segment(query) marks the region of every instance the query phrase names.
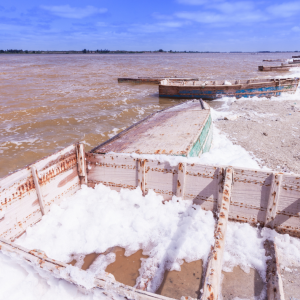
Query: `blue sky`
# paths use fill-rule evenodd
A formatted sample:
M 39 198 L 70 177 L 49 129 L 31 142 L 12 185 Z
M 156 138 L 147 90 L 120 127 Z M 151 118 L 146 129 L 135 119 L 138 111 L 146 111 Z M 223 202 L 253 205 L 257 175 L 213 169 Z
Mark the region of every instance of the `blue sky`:
M 0 49 L 57 50 L 107 49 L 114 50 L 156 50 L 161 48 L 165 50 L 229 51 L 300 50 L 300 1 L 237 1 L 215 0 L 99 0 L 74 1 L 66 0 L 36 1 L 13 0 L 5 2 L 1 0 L 0 5 Z

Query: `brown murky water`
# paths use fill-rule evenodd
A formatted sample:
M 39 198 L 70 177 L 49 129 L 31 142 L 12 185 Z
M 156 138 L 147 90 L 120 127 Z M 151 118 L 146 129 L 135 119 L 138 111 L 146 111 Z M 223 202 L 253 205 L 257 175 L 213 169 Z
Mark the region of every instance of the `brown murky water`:
M 159 289 L 155 292 L 158 294 L 176 299 L 180 299 L 183 296 L 190 296 L 194 298 L 199 298 L 202 278 L 203 273 L 202 260 L 198 260 L 190 263 L 184 261 L 181 267 L 181 271 L 165 271 L 164 278 Z M 148 256 L 142 255 L 142 249 L 129 256 L 125 256 L 125 249 L 120 247 L 114 247 L 103 253 L 106 254 L 112 252 L 116 253 L 116 261 L 108 265 L 105 271 L 114 275 L 115 279 L 119 282 L 134 287 L 136 283 L 136 280 L 139 276 L 139 270 L 141 267 L 141 258 L 148 258 Z M 89 268 L 94 261 L 100 254 L 94 253 L 84 256 L 84 262 L 81 269 L 86 270 Z M 72 260 L 69 264 L 76 265 L 76 260 Z
M 194 76 L 207 79 L 239 79 L 278 75 L 278 73 L 261 73 L 257 72 L 257 66 L 262 64 L 262 59 L 271 58 L 289 58 L 291 54 L 263 54 L 257 55 L 242 54 L 162 54 L 105 55 L 0 55 L 0 177 L 37 160 L 77 141 L 84 141 L 87 151 L 133 123 L 145 117 L 154 111 L 173 105 L 179 101 L 158 97 L 158 85 L 136 85 L 127 83 L 117 84 L 117 77 L 144 76 Z

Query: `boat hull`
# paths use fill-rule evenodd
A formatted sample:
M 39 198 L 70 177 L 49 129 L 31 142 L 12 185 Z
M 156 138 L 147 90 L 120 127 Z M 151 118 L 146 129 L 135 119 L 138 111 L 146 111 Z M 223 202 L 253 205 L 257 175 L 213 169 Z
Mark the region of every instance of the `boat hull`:
M 161 81 L 167 78 L 170 79 L 174 80 L 187 81 L 192 81 L 199 80 L 196 78 L 185 78 L 173 77 L 175 78 L 167 77 L 139 77 L 137 78 L 118 78 L 118 83 L 122 83 L 127 82 L 139 84 L 148 83 L 156 84 L 160 84 Z
M 204 153 L 209 151 L 212 143 L 212 120 L 209 106 L 202 101 L 203 105 L 202 110 L 199 101 L 190 101 L 174 106 L 152 114 L 144 119 L 128 128 L 112 138 L 93 149 L 92 152 L 100 154 L 113 152 L 119 153 L 157 154 L 168 154 L 168 155 L 197 157 Z
M 279 96 L 283 93 L 295 93 L 299 83 L 299 79 L 294 79 L 290 80 L 283 80 L 264 83 L 253 84 L 243 85 L 236 85 L 208 86 L 193 86 L 161 85 L 159 87 L 159 96 L 169 98 L 176 98 L 183 99 L 181 98 L 191 99 L 200 98 L 204 100 L 214 100 L 226 96 L 241 98 L 262 97 L 266 97 Z

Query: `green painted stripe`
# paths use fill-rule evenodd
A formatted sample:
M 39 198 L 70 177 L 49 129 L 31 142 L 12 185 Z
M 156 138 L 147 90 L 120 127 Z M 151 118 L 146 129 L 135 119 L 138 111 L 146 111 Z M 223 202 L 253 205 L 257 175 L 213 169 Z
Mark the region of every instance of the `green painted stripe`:
M 200 134 L 200 135 L 197 140 L 194 144 L 191 150 L 188 155 L 191 157 L 198 157 L 200 153 L 208 152 L 211 146 L 212 138 L 212 128 L 211 130 L 212 122 L 211 115 L 209 115 L 209 117 Z M 209 137 L 207 136 L 210 135 Z

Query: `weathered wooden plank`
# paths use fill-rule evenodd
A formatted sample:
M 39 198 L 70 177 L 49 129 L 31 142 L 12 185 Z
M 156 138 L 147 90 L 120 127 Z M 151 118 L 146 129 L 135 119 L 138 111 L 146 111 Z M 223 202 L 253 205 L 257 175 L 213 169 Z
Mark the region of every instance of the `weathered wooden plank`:
M 88 182 L 88 186 L 94 187 L 97 184 L 101 183 L 115 190 L 120 191 L 121 188 L 135 189 L 137 185 L 137 166 L 136 159 L 123 155 L 109 154 L 105 155 L 92 153 L 86 153 L 87 164 L 88 168 L 88 172 L 87 176 Z
M 44 199 L 45 207 L 45 211 L 46 215 L 49 212 L 51 204 L 54 203 L 59 205 L 64 198 L 72 195 L 80 189 L 80 183 L 78 175 L 77 166 L 75 165 L 74 167 L 67 170 L 53 177 L 46 182 L 40 183 L 41 191 Z
M 185 187 L 186 169 L 186 163 L 179 163 L 178 166 L 178 171 L 177 187 L 176 196 L 184 198 L 185 192 Z
M 34 224 L 40 220 L 42 216 L 38 200 L 32 175 L 30 168 L 26 168 L 9 175 L 0 180 L 0 205 L 1 211 L 5 213 L 4 217 L 0 221 L 0 236 L 10 240 L 13 240 L 25 231 L 27 227 Z
M 144 196 L 145 194 L 146 177 L 145 174 L 146 160 L 144 159 L 137 159 L 138 169 L 138 188 L 139 186 L 141 190 L 143 194 Z
M 5 212 L 5 216 L 0 221 L 0 236 L 13 240 L 24 232 L 28 226 L 34 225 L 41 219 L 43 208 L 45 214 L 49 209 L 49 205 L 55 201 L 59 204 L 61 197 L 73 194 L 79 187 L 78 176 L 77 169 L 73 170 L 76 163 L 75 146 L 72 145 L 43 159 L 38 161 L 32 165 L 9 175 L 0 180 L 0 192 L 1 210 Z M 38 205 L 43 197 L 41 204 L 44 203 L 45 207 Z M 38 175 L 34 178 L 33 174 Z M 34 172 L 30 169 L 33 168 Z
M 45 213 L 45 209 L 44 200 L 41 191 L 38 178 L 37 171 L 35 167 L 33 166 L 31 166 L 31 169 L 36 191 L 40 207 L 40 209 L 43 216 Z
M 229 220 L 238 220 L 243 222 L 247 222 L 251 224 L 257 224 L 258 222 L 264 225 L 266 213 L 270 191 L 272 175 L 272 172 L 263 171 L 259 170 L 251 170 L 239 168 L 234 168 L 234 189 L 232 194 L 231 205 L 231 209 L 229 215 Z
M 146 173 L 147 181 L 145 186 L 147 192 L 152 189 L 158 194 L 163 196 L 164 200 L 171 200 L 173 195 L 176 195 L 177 189 L 177 181 L 178 175 L 177 166 L 172 166 L 167 162 L 160 162 L 156 160 L 147 160 Z
M 272 228 L 274 228 L 274 222 L 277 212 L 277 208 L 279 200 L 281 185 L 282 180 L 282 176 L 281 174 L 273 173 L 272 176 L 272 183 L 271 185 L 269 198 L 266 213 L 265 226 Z
M 64 263 L 57 261 L 47 257 L 44 252 L 37 250 L 29 250 L 18 245 L 9 242 L 5 240 L 0 238 L 0 250 L 6 253 L 12 253 L 18 256 L 22 259 L 27 263 L 37 268 L 40 268 L 47 271 L 57 278 L 63 279 L 77 286 L 81 289 L 88 291 L 83 287 L 68 273 L 67 269 L 68 265 Z M 140 290 L 134 288 L 115 281 L 114 277 L 110 273 L 106 273 L 103 275 L 99 275 L 95 276 L 94 282 L 95 286 L 92 290 L 98 289 L 102 290 L 104 293 L 110 291 L 114 292 L 128 299 L 143 300 L 174 300 L 170 298 Z M 82 270 L 81 270 L 81 272 L 87 272 Z
M 71 157 L 73 153 L 74 155 L 76 154 L 75 149 L 75 145 L 73 144 L 63 149 L 44 158 L 34 163 L 34 164 L 36 168 L 39 172 L 43 171 L 48 168 L 49 169 L 53 166 L 58 164 L 63 161 L 66 161 L 66 158 Z M 63 169 L 67 168 L 69 166 L 65 165 L 67 166 L 62 166 Z
M 270 258 L 267 261 L 267 271 L 266 275 L 267 289 L 267 299 L 270 300 L 285 300 L 284 295 L 283 285 L 281 275 L 279 261 L 275 243 L 273 241 L 267 240 L 266 240 L 264 245 L 265 249 L 266 256 Z
M 80 179 L 80 183 L 83 184 L 87 184 L 87 179 L 86 164 L 86 160 L 85 156 L 84 145 L 81 143 L 80 143 L 76 145 L 77 167 L 78 165 L 78 175 Z
M 284 233 L 288 233 L 294 236 L 300 237 L 300 175 L 284 174 L 282 176 L 282 180 L 279 200 L 277 208 L 277 213 L 274 220 L 274 225 L 277 231 Z
M 221 276 L 223 256 L 225 245 L 226 234 L 229 214 L 230 198 L 231 198 L 233 178 L 233 168 L 228 167 L 226 170 L 225 177 L 224 187 L 219 215 L 215 231 L 215 243 L 212 251 L 210 255 L 207 267 L 205 279 L 204 281 L 203 292 L 201 299 L 204 300 L 218 300 L 221 288 Z
M 219 173 L 222 168 L 212 166 L 208 166 L 196 164 L 187 164 L 186 169 L 185 194 L 184 198 L 188 200 L 193 200 L 194 203 L 200 205 L 202 209 L 209 210 L 213 211 L 217 206 L 218 199 L 219 193 Z

